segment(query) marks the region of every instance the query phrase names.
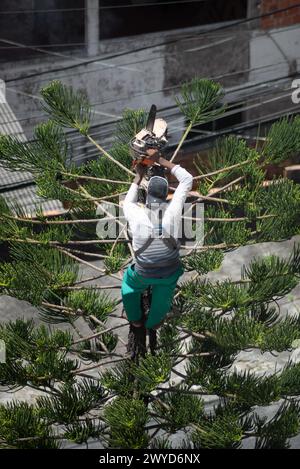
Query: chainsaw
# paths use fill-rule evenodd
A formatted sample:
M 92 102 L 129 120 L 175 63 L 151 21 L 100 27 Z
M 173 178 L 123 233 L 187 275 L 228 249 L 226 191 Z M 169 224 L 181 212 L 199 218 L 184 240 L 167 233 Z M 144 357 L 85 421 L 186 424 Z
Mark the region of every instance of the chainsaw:
M 167 124 L 165 120 L 160 118 L 156 118 L 157 107 L 153 104 L 148 115 L 146 126 L 140 131 L 136 135 L 131 141 L 130 144 L 131 152 L 133 160 L 133 167 L 140 163 L 146 166 L 146 170 L 145 175 L 139 187 L 138 198 L 139 202 L 144 203 L 146 202 L 146 195 L 148 182 L 152 176 L 157 176 L 166 177 L 165 168 L 159 164 L 154 162 L 147 154 L 147 149 L 156 149 L 160 154 L 164 150 L 168 143 L 167 136 Z
M 133 166 L 140 163 L 146 166 L 153 166 L 153 160 L 149 159 L 147 154 L 147 150 L 151 149 L 155 149 L 160 152 L 164 150 L 168 142 L 167 137 L 167 124 L 165 120 L 161 118 L 156 118 L 157 109 L 155 105 L 152 105 L 150 111 L 148 115 L 146 126 L 136 134 L 136 136 L 131 140 L 130 145 L 132 155 L 133 159 Z

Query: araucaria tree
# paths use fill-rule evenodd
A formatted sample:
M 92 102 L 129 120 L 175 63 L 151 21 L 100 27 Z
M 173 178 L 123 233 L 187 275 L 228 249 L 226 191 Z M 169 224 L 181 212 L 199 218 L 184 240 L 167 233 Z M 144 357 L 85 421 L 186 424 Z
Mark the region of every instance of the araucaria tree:
M 128 142 L 145 124 L 145 110 L 126 110 L 116 129 L 114 141 L 108 152 L 94 139 L 91 127 L 91 108 L 85 96 L 55 80 L 42 89 L 43 107 L 50 119 L 37 126 L 32 141 L 22 142 L 11 136 L 0 136 L 0 163 L 10 170 L 28 170 L 33 174 L 41 197 L 61 200 L 68 209 L 63 214 L 47 219 L 39 209 L 35 218 L 29 218 L 17 205 L 10 207 L 0 198 L 0 240 L 9 248 L 9 261 L 0 263 L 0 292 L 33 304 L 48 324 L 41 327 L 21 319 L 0 324 L 0 338 L 6 343 L 6 362 L 0 365 L 0 384 L 3 390 L 28 386 L 40 391 L 40 396 L 32 403 L 15 401 L 0 407 L 0 446 L 4 448 L 63 448 L 65 440 L 83 443 L 94 439 L 111 448 L 170 448 L 170 435 L 185 429 L 186 435 L 181 448 L 240 448 L 244 437 L 255 436 L 257 448 L 286 448 L 290 437 L 300 432 L 300 408 L 297 399 L 300 393 L 300 364 L 288 363 L 280 373 L 264 376 L 234 371 L 231 366 L 238 353 L 249 348 L 278 352 L 295 347 L 300 339 L 300 318 L 293 316 L 280 317 L 276 301 L 298 285 L 300 270 L 300 247 L 296 245 L 288 258 L 269 256 L 254 259 L 242 271 L 240 281 L 227 280 L 214 282 L 205 278 L 208 272 L 219 268 L 226 252 L 248 244 L 287 239 L 299 232 L 300 186 L 288 179 L 279 178 L 266 182 L 266 165 L 279 163 L 300 151 L 300 118 L 285 118 L 272 125 L 262 145 L 255 149 L 248 146 L 245 140 L 232 135 L 217 141 L 205 162 L 199 157 L 195 162 L 195 179 L 198 188 L 191 196 L 191 204 L 205 203 L 204 243 L 181 249 L 185 271 L 192 271 L 178 289 L 169 318 L 159 330 L 156 354 L 148 353 L 137 362 L 119 353 L 119 329 L 129 325 L 123 318 L 118 326 L 108 327 L 107 319 L 121 309 L 120 300 L 114 299 L 109 292 L 109 282 L 101 283 L 104 276 L 120 280 L 122 271 L 131 260 L 132 251 L 123 220 L 116 218 L 117 236 L 111 239 L 99 239 L 96 234 L 96 224 L 114 222 L 109 206 L 119 209 L 119 194 L 126 192 L 134 175 Z M 184 86 L 175 100 L 188 125 L 176 150 L 176 155 L 192 127 L 212 120 L 224 112 L 222 89 L 218 83 L 203 79 L 195 79 Z M 66 129 L 76 130 L 99 150 L 99 158 L 76 167 L 72 160 L 72 150 Z M 254 406 L 266 405 L 281 399 L 283 403 L 273 419 L 267 420 L 253 411 Z M 205 407 L 204 397 L 211 394 L 219 396 L 218 405 L 209 413 Z M 95 274 L 87 284 L 81 276 L 84 266 L 94 269 Z M 78 319 L 86 324 L 91 333 L 85 336 L 78 329 Z M 59 328 L 59 323 L 67 323 L 68 327 Z M 195 217 L 193 209 L 186 216 Z M 101 259 L 101 267 L 93 261 Z

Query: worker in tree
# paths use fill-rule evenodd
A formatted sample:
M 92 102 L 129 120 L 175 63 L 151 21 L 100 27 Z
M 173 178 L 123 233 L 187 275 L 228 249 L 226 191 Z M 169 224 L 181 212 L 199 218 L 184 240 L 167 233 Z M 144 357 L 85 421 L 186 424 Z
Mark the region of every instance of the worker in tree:
M 149 178 L 146 196 L 146 202 L 144 206 L 138 203 L 138 189 L 147 167 L 141 163 L 136 164 L 136 176 L 127 194 L 123 205 L 124 215 L 129 224 L 132 238 L 132 244 L 135 256 L 135 260 L 127 269 L 124 274 L 121 291 L 125 310 L 131 325 L 137 328 L 144 326 L 141 304 L 141 295 L 148 287 L 152 287 L 151 305 L 145 325 L 146 329 L 156 329 L 162 322 L 170 309 L 177 282 L 183 271 L 179 255 L 179 244 L 178 239 L 181 229 L 182 210 L 188 193 L 192 189 L 193 176 L 183 168 L 164 159 L 156 149 L 148 148 L 146 151 L 147 165 L 160 165 L 170 171 L 172 175 L 176 177 L 179 182 L 171 201 L 167 203 L 168 189 L 168 182 L 166 178 L 155 175 Z

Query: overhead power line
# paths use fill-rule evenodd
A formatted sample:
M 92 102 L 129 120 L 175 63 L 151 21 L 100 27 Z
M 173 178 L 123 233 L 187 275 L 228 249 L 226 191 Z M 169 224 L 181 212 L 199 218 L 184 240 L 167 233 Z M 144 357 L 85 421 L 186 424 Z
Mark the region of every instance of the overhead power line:
M 88 42 L 73 42 L 75 43 L 65 42 L 67 43 L 35 44 L 28 44 L 28 47 L 57 48 L 55 47 L 75 47 L 86 46 Z M 299 29 L 299 24 L 296 24 L 293 26 L 280 27 L 280 30 L 276 31 L 272 31 L 272 34 L 281 33 L 287 30 Z M 21 46 L 0 46 L 0 50 L 12 50 L 17 49 Z M 203 36 L 210 36 L 210 31 L 203 31 Z M 247 33 L 250 32 L 246 29 L 238 31 L 241 33 Z M 219 37 L 227 38 L 226 32 L 225 34 L 220 33 Z M 135 36 L 129 37 L 128 35 L 127 39 L 128 38 L 134 41 Z M 99 41 L 93 41 L 89 44 L 94 44 L 99 43 Z M 263 34 L 269 34 L 269 32 L 260 31 Z M 116 41 L 120 40 L 120 38 L 111 38 Z M 184 29 L 189 29 L 188 27 Z M 192 27 L 193 29 L 196 27 Z M 0 41 L 1 43 L 1 38 Z M 72 56 L 67 56 L 70 57 Z
M 230 128 L 226 128 L 219 131 L 214 132 L 205 136 L 196 137 L 186 142 L 188 145 L 195 144 L 200 144 L 210 140 L 218 138 L 229 134 L 238 133 L 251 128 L 255 127 L 259 127 L 263 124 L 269 123 L 281 118 L 282 117 L 287 115 L 291 116 L 297 114 L 299 114 L 299 110 L 296 110 L 294 105 L 293 107 L 280 111 L 276 113 L 272 113 L 267 115 L 262 118 L 253 119 L 237 125 Z M 27 186 L 36 186 L 34 180 L 27 182 Z M 18 188 L 18 183 L 14 186 L 10 186 L 9 190 L 13 190 L 14 188 Z M 177 143 L 176 144 L 170 145 L 170 149 L 176 147 Z M 76 161 L 80 155 L 77 155 L 75 159 Z M 95 151 L 95 156 L 100 153 Z M 4 190 L 0 192 L 6 192 L 5 188 Z
M 160 6 L 192 4 L 193 3 L 203 3 L 208 0 L 173 0 L 175 1 L 163 2 L 157 3 L 157 2 L 133 4 L 107 5 L 108 6 L 101 5 L 97 8 L 89 8 L 92 10 L 107 10 L 129 8 L 149 7 L 153 6 L 160 7 Z M 31 9 L 23 10 L 25 9 L 18 10 L 0 11 L 0 15 L 23 14 L 51 13 L 62 12 L 82 12 L 86 10 L 86 8 L 58 8 L 56 9 Z
M 100 102 L 100 101 L 91 103 L 92 107 L 97 106 L 115 103 L 115 102 L 128 100 L 133 98 L 149 96 L 153 94 L 157 94 L 162 92 L 174 90 L 178 89 L 183 85 L 179 84 L 168 87 L 153 90 L 146 92 L 139 93 L 132 95 L 105 101 Z M 217 80 L 215 79 L 221 80 L 220 79 L 242 74 L 271 68 L 271 69 L 279 67 L 281 65 L 286 64 L 286 61 L 282 61 L 274 64 L 265 65 L 263 66 L 237 70 L 235 72 L 227 73 L 210 77 L 210 79 Z M 28 113 L 19 114 L 18 119 L 11 121 L 5 123 L 10 124 L 16 122 L 22 122 L 33 119 L 39 119 L 48 116 L 44 113 L 38 113 L 28 116 Z M 41 97 L 37 95 L 33 95 L 11 87 L 7 87 L 7 92 L 19 93 L 33 99 L 41 100 Z M 295 58 L 299 59 L 300 57 Z
M 100 67 L 96 67 L 91 70 L 86 70 L 79 72 L 77 70 L 77 75 L 94 73 L 98 72 L 102 72 L 104 70 L 108 70 L 112 68 L 117 68 L 137 72 L 141 71 L 140 70 L 129 68 L 128 66 L 134 65 L 146 62 L 149 63 L 149 62 L 166 58 L 166 56 L 171 57 L 177 54 L 168 53 L 167 54 L 159 55 L 138 60 L 132 62 L 117 64 L 108 64 L 103 60 L 97 60 L 97 63 L 104 64 Z M 74 73 L 70 73 L 72 74 L 56 75 L 56 79 L 70 77 L 74 77 Z M 214 47 L 217 43 L 211 43 L 204 46 L 201 46 L 201 50 L 205 50 L 209 48 Z M 43 81 L 48 81 L 49 79 L 47 76 L 47 78 L 31 81 L 31 83 L 40 83 Z M 50 69 L 47 74 L 55 73 Z M 13 79 L 9 79 L 5 81 L 16 81 Z M 181 53 L 187 53 L 190 51 L 186 50 Z M 218 44 L 221 42 L 217 40 Z M 65 55 L 65 57 L 70 57 Z
M 130 50 L 105 56 L 100 59 L 104 60 L 111 59 L 130 54 L 162 46 L 179 43 L 186 40 L 199 37 L 208 32 L 216 32 L 244 24 L 276 14 L 292 10 L 300 6 L 300 3 L 284 8 L 271 11 L 271 12 L 232 22 L 229 24 L 224 25 L 202 31 L 196 34 L 188 35 L 183 38 L 173 39 L 153 45 L 145 46 Z M 53 72 L 59 72 L 63 70 L 67 70 L 76 68 L 80 66 L 87 65 L 91 63 L 98 62 L 100 58 L 94 58 L 96 59 L 85 60 L 78 63 L 57 68 L 50 71 Z M 46 70 L 6 80 L 8 82 L 13 82 L 42 75 L 51 72 Z M 19 46 L 23 48 L 28 48 L 32 50 L 36 49 L 39 52 L 48 53 L 42 49 L 38 48 L 37 49 L 31 46 L 27 46 L 23 44 Z M 52 53 L 48 52 L 50 55 L 58 55 L 58 53 Z M 70 55 L 67 57 L 73 59 Z
M 256 87 L 261 86 L 259 87 L 265 86 L 259 93 L 259 98 L 264 94 L 274 91 L 274 83 L 275 85 L 275 92 L 288 90 L 288 88 L 276 86 L 276 82 L 279 82 L 290 77 L 284 76 L 271 80 L 272 84 L 271 85 L 269 80 L 264 82 L 253 83 L 232 88 L 227 90 L 227 96 L 238 91 L 242 91 Z M 224 116 L 225 117 L 230 114 L 231 115 L 241 112 L 240 108 L 235 109 L 237 110 L 230 111 L 231 107 L 233 110 L 234 106 L 248 104 L 254 94 L 247 94 L 242 96 L 242 100 L 235 101 L 233 106 L 229 106 Z M 95 129 L 101 127 L 101 129 L 106 128 L 108 129 L 106 134 L 111 134 L 112 130 L 110 128 L 120 120 L 118 118 L 117 120 L 113 120 L 102 123 L 95 123 L 91 125 L 91 129 Z M 160 109 L 160 112 L 168 111 L 177 109 L 177 105 L 173 105 Z M 100 135 L 103 139 L 103 132 L 99 131 L 92 133 L 93 136 Z M 70 130 L 65 132 L 68 136 L 76 133 L 76 130 Z M 78 139 L 80 137 L 77 135 L 72 136 L 72 142 Z M 175 114 L 168 114 L 168 118 L 172 117 L 172 115 L 175 117 L 179 115 L 177 111 Z M 268 101 L 263 101 L 259 104 L 260 106 L 265 103 L 270 101 L 266 100 Z M 257 107 L 257 105 L 250 105 L 249 109 L 252 107 Z M 274 100 L 281 99 L 282 97 L 281 95 L 278 99 L 276 96 Z M 171 124 L 179 119 L 174 120 L 169 122 Z M 88 147 L 84 144 L 84 148 Z M 20 119 L 15 120 L 20 122 Z M 6 122 L 11 124 L 12 122 Z M 254 100 L 258 97 L 256 96 Z
M 264 81 L 246 84 L 228 89 L 225 96 L 229 96 L 232 94 L 237 92 L 241 92 L 247 90 L 251 90 L 258 87 L 263 87 L 263 93 L 258 94 L 261 96 L 262 94 L 274 91 L 274 86 L 276 86 L 275 91 L 281 91 L 281 89 L 275 84 L 283 80 L 287 80 L 290 76 L 282 76 L 275 79 Z M 102 123 L 91 124 L 91 128 L 102 127 L 108 127 L 114 125 L 121 119 L 120 118 L 112 120 Z M 252 97 L 253 94 L 249 93 L 243 96 L 242 100 L 234 102 L 234 105 L 243 104 L 247 101 L 249 101 L 248 97 Z M 166 107 L 160 108 L 160 112 L 164 112 L 177 109 L 177 105 L 164 106 Z M 65 132 L 68 135 L 76 134 L 78 132 L 75 130 L 69 130 Z M 77 135 L 73 136 L 73 141 L 80 137 Z M 34 97 L 40 99 L 38 96 L 29 95 L 30 97 Z M 237 113 L 241 111 L 238 108 Z M 173 115 L 178 115 L 178 111 L 177 113 Z M 96 133 L 92 135 L 97 135 Z
M 83 158 L 86 159 L 98 154 L 99 156 L 99 151 L 93 145 L 88 143 L 84 145 L 80 146 L 73 146 L 73 139 L 70 143 L 75 154 L 75 158 L 73 158 L 73 161 L 77 161 Z M 279 101 L 284 99 L 289 96 L 289 92 L 280 96 L 273 98 L 251 105 L 224 114 L 220 119 L 221 119 L 249 110 L 261 107 L 262 105 L 271 103 Z M 196 128 L 192 128 L 190 131 L 190 134 L 200 135 L 204 137 L 208 134 L 214 135 L 213 134 L 217 135 L 217 131 L 205 132 Z M 169 127 L 171 135 L 174 132 L 181 132 L 183 133 L 186 129 L 186 127 L 170 123 Z M 81 153 L 77 153 L 78 151 L 84 149 L 85 151 Z M 105 135 L 101 134 L 102 139 L 105 138 Z M 100 133 L 98 133 L 98 134 L 100 138 Z
M 249 108 L 262 106 L 263 104 L 267 103 L 281 99 L 290 95 L 288 92 L 285 96 L 281 96 L 261 101 L 260 103 L 254 105 L 250 105 Z M 92 127 L 108 127 L 108 133 L 112 132 L 111 127 L 119 121 L 117 120 L 111 121 L 104 124 L 93 125 Z M 163 112 L 175 109 L 177 109 L 177 105 L 172 105 L 174 106 L 169 106 L 162 109 L 159 111 Z M 256 83 L 239 89 L 241 91 L 245 89 L 250 89 L 254 87 L 259 85 L 259 83 Z M 241 110 L 237 108 L 236 111 L 230 111 L 231 115 L 241 112 Z M 282 80 L 288 77 L 280 77 L 282 78 L 272 80 L 273 82 Z M 73 134 L 77 131 L 71 130 L 66 133 Z M 179 116 L 179 111 L 171 115 L 175 116 Z M 235 103 L 235 104 L 243 104 L 243 100 Z M 103 135 L 98 131 L 99 138 L 101 136 L 103 139 Z M 247 95 L 243 98 L 245 103 L 247 100 Z M 81 148 L 87 148 L 88 143 Z M 286 91 L 288 89 L 282 89 L 282 91 Z M 97 132 L 92 135 L 97 136 Z M 72 140 L 72 141 L 76 139 L 76 135 Z M 281 89 L 277 89 L 276 91 L 281 91 Z M 260 85 L 264 85 L 263 81 Z M 244 107 L 243 110 L 247 110 Z M 226 114 L 222 117 L 226 117 Z M 253 96 L 251 95 L 247 94 L 249 96 Z M 268 82 L 264 82 L 267 84 Z M 170 124 L 173 122 L 169 122 Z M 170 115 L 167 116 L 170 117 Z M 270 90 L 270 85 L 269 88 Z
M 162 55 L 157 55 L 153 57 L 149 57 L 131 62 L 127 62 L 119 64 L 114 64 L 106 65 L 103 60 L 96 61 L 103 64 L 101 67 L 96 67 L 90 70 L 77 71 L 76 76 L 84 74 L 96 73 L 105 70 L 116 67 L 121 69 L 134 71 L 127 66 L 139 64 L 146 62 L 158 60 L 162 59 L 166 57 L 171 57 L 177 55 L 168 52 Z M 59 79 L 63 78 L 74 77 L 73 73 L 68 74 L 64 74 L 56 75 L 54 79 Z M 210 47 L 214 47 L 217 43 L 211 43 L 204 46 L 200 46 L 202 47 L 197 50 L 205 50 Z M 36 80 L 32 80 L 31 83 L 40 83 L 44 81 L 49 81 L 50 77 L 45 77 L 47 78 Z M 295 26 L 286 28 L 281 28 L 280 31 L 282 32 L 288 29 L 289 31 L 295 29 L 299 29 L 299 25 Z M 267 35 L 269 32 L 262 32 L 262 35 Z M 185 51 L 181 51 L 181 54 L 188 52 L 188 50 L 183 50 Z M 250 71 L 250 69 L 244 70 L 245 72 Z M 242 52 L 248 47 L 248 43 L 247 46 L 242 51 Z M 49 75 L 53 71 L 49 70 Z M 219 78 L 218 76 L 214 78 Z M 85 45 L 85 43 L 82 44 Z M 230 74 L 227 75 L 230 76 Z
M 252 100 L 246 97 L 241 101 L 236 102 L 231 106 L 228 107 L 226 112 L 219 117 L 213 120 L 216 121 L 231 116 L 236 115 L 249 110 L 261 107 L 262 105 L 267 104 L 285 99 L 291 95 L 291 91 L 289 87 L 281 88 L 282 93 L 278 96 L 266 99 L 253 104 L 248 104 Z M 185 127 L 181 126 L 177 126 L 173 125 L 179 118 L 183 118 L 179 111 L 172 115 L 177 118 L 171 121 L 168 119 L 169 128 L 171 133 L 175 130 L 177 131 L 181 130 L 184 131 Z M 73 149 L 76 150 L 94 148 L 92 144 L 88 142 L 83 145 L 82 146 L 80 142 L 73 144 L 77 140 L 77 136 L 74 136 L 70 142 L 73 146 Z M 91 134 L 94 137 L 98 136 L 101 138 L 111 135 L 112 131 L 109 127 L 105 134 L 99 130 L 98 132 Z M 203 134 L 203 132 L 191 128 L 191 133 L 198 133 Z M 245 105 L 242 107 L 237 107 L 237 106 Z M 170 118 L 171 114 L 167 117 Z M 263 95 L 259 95 L 260 97 Z

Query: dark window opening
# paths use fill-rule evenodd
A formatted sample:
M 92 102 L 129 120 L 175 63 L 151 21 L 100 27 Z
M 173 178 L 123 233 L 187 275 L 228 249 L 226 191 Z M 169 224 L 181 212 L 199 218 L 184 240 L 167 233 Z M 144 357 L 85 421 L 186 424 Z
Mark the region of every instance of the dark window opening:
M 48 55 L 34 50 L 34 46 L 39 46 L 46 51 L 72 51 L 77 48 L 84 47 L 84 31 L 85 23 L 84 0 L 1 0 L 0 11 L 0 24 L 1 38 L 29 46 L 33 46 L 33 48 L 26 48 L 5 42 L 0 40 L 0 61 L 10 61 L 31 58 L 47 57 Z
M 196 26 L 225 21 L 228 21 L 246 18 L 247 14 L 247 0 L 238 1 L 234 0 L 202 0 L 190 2 L 186 0 L 182 0 L 182 3 L 174 3 L 173 0 L 159 0 L 155 1 L 151 0 L 117 0 L 101 0 L 101 6 L 108 6 L 117 5 L 121 8 L 106 9 L 100 10 L 100 38 L 109 38 L 134 35 Z M 126 4 L 131 4 L 135 6 L 128 8 L 122 8 Z M 138 6 L 138 5 L 150 3 L 152 3 L 148 6 Z M 158 5 L 151 5 L 155 2 Z
M 133 0 L 100 0 L 100 39 L 109 39 L 154 32 L 165 31 L 245 18 L 247 14 L 247 0 L 236 1 L 232 0 L 203 0 L 187 2 L 189 0 L 175 0 L 180 3 L 174 3 L 174 0 Z M 46 46 L 45 50 L 60 51 L 67 49 L 71 51 L 84 47 L 85 37 L 85 0 L 1 0 L 0 13 L 0 29 L 2 38 L 28 45 Z M 0 61 L 20 59 L 33 56 L 39 57 L 41 53 L 32 49 L 19 48 L 0 41 Z M 17 13 L 7 14 L 1 14 L 1 12 L 13 12 Z

